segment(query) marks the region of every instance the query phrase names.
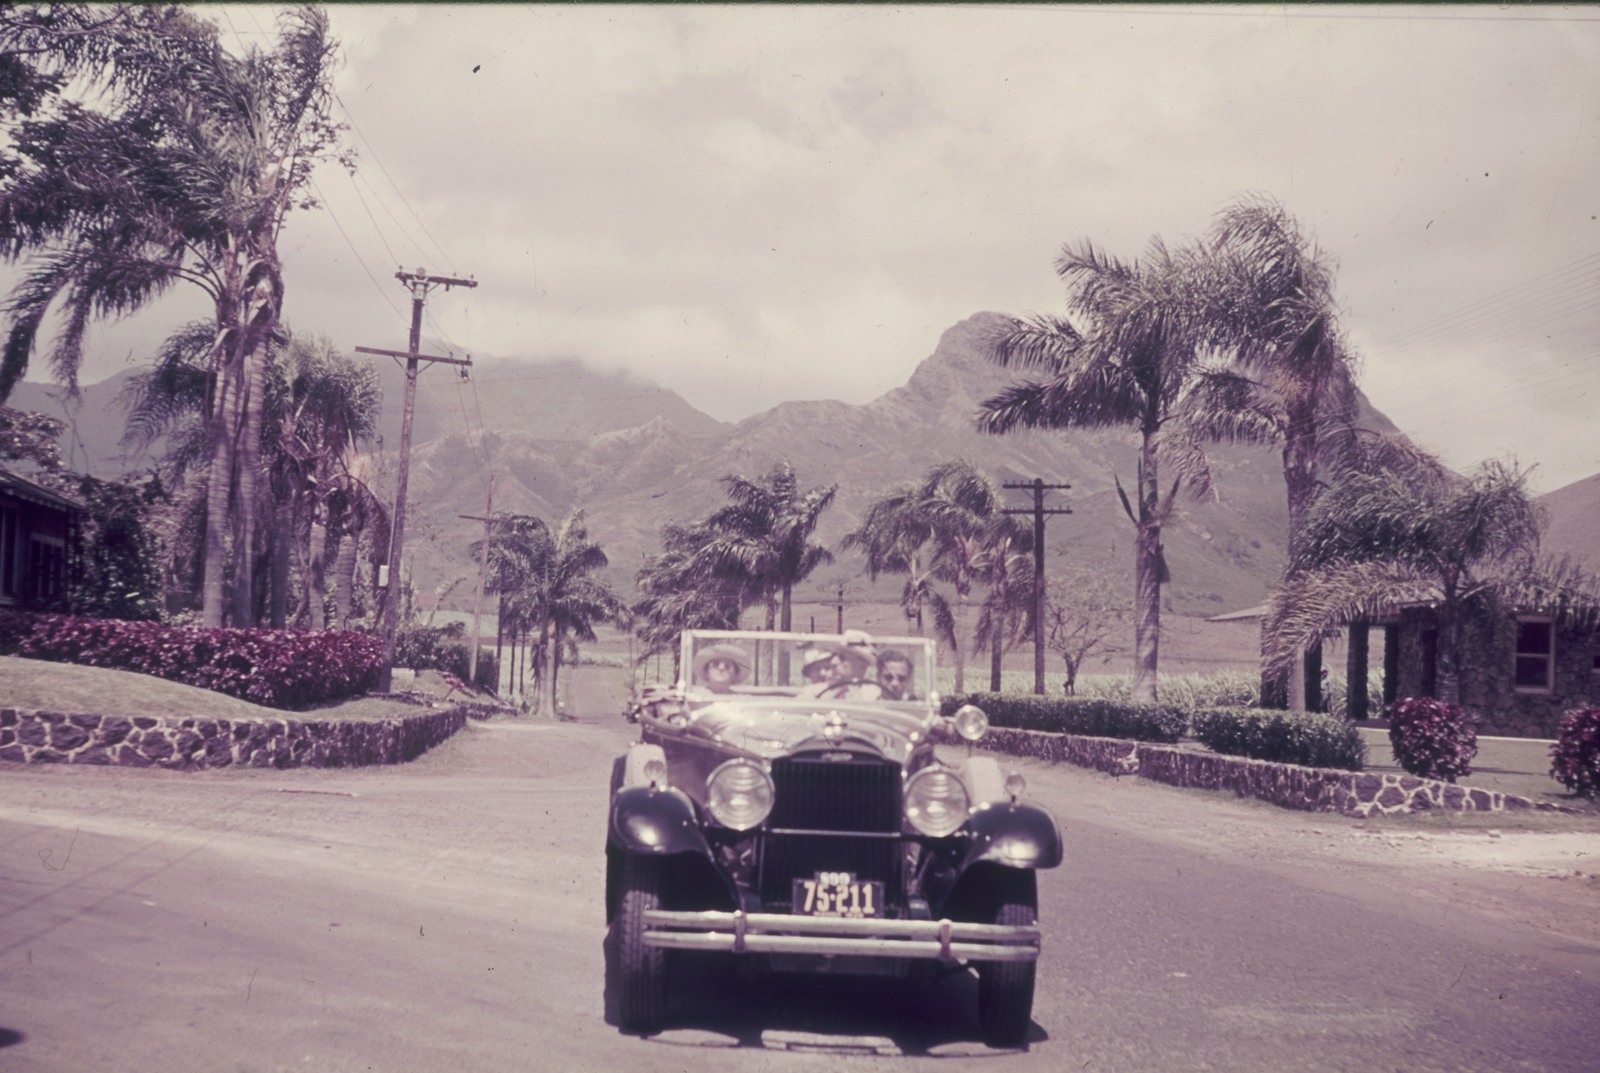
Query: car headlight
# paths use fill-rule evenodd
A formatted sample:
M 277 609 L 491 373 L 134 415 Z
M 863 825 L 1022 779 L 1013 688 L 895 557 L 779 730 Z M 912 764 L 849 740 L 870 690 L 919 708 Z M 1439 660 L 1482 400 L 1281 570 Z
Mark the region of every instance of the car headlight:
M 961 707 L 953 716 L 954 725 L 959 736 L 969 742 L 975 742 L 983 738 L 987 732 L 989 725 L 986 713 L 976 706 L 969 704 Z
M 964 785 L 954 772 L 940 767 L 930 767 L 917 772 L 907 783 L 904 796 L 906 818 L 918 832 L 933 837 L 944 837 L 958 830 L 966 821 L 969 813 L 970 801 Z
M 718 823 L 733 830 L 747 830 L 761 824 L 771 812 L 774 801 L 774 785 L 768 773 L 757 763 L 743 758 L 726 761 L 715 769 L 707 780 L 707 809 Z

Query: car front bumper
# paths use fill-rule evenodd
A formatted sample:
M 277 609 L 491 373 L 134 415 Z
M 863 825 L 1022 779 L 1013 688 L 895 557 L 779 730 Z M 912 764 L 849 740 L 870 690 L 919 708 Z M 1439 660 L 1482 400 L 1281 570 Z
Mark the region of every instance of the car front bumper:
M 946 961 L 1036 962 L 1040 952 L 1040 930 L 1035 926 L 1010 926 L 949 921 L 816 917 L 783 914 L 712 911 L 693 912 L 646 910 L 643 944 L 659 948 L 742 953 L 838 955 L 920 959 Z

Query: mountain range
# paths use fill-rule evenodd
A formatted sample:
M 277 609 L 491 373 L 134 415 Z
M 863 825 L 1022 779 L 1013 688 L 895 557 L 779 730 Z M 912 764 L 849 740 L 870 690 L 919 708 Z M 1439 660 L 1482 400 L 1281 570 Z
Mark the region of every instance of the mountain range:
M 1055 572 L 1083 568 L 1131 581 L 1133 527 L 1121 508 L 1115 480 L 1130 488 L 1136 464 L 1133 433 L 1119 430 L 980 435 L 973 424 L 980 401 L 998 392 L 1011 375 L 984 358 L 981 342 L 1000 315 L 981 312 L 947 329 L 904 385 L 860 406 L 827 400 L 786 402 L 731 426 L 702 413 L 669 389 L 629 373 L 598 371 L 577 360 L 538 362 L 479 358 L 471 374 L 481 383 L 462 381 L 455 366 L 432 365 L 419 379 L 409 490 L 405 561 L 423 603 L 470 609 L 476 573 L 466 547 L 481 536 L 491 473 L 494 510 L 534 514 L 554 523 L 575 507 L 584 509 L 590 536 L 606 547 L 613 584 L 626 593 L 645 556 L 658 549 L 661 525 L 697 521 L 726 501 L 719 480 L 730 473 L 757 479 L 787 457 L 804 487 L 838 485 L 837 497 L 819 525 L 818 538 L 836 550 L 836 563 L 819 570 L 800 596 L 820 602 L 845 585 L 850 600 L 890 600 L 898 591 L 897 578 L 868 584 L 862 558 L 837 546 L 874 497 L 942 461 L 963 457 L 1000 482 L 1068 483 L 1071 489 L 1050 493 L 1046 505 L 1071 509 L 1046 522 L 1047 567 Z M 1216 493 L 1203 500 L 1186 500 L 1164 531 L 1169 608 L 1182 614 L 1207 616 L 1260 603 L 1285 561 L 1286 512 L 1281 463 L 1274 450 L 1226 445 L 1210 450 Z M 121 376 L 85 388 L 65 445 L 78 468 L 114 473 L 136 461 L 119 448 Z M 1544 497 L 1552 516 L 1551 536 L 1584 544 L 1600 514 L 1600 474 Z M 404 379 L 398 362 L 379 357 L 377 366 L 384 391 L 385 470 L 392 474 Z M 24 382 L 9 405 L 60 414 L 59 389 Z M 1392 431 L 1394 426 L 1364 402 L 1366 425 Z M 1009 493 L 1019 509 L 1032 503 L 1021 489 Z

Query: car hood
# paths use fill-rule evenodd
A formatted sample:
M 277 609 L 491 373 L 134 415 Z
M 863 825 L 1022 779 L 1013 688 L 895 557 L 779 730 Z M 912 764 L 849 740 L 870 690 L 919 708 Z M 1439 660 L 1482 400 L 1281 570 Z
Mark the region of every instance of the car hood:
M 714 702 L 696 712 L 688 728 L 688 735 L 706 738 L 725 748 L 731 748 L 767 759 L 815 749 L 869 750 L 903 765 L 919 747 L 927 747 L 937 717 L 925 708 L 897 710 L 878 704 L 854 704 L 847 702 L 806 700 L 742 701 Z

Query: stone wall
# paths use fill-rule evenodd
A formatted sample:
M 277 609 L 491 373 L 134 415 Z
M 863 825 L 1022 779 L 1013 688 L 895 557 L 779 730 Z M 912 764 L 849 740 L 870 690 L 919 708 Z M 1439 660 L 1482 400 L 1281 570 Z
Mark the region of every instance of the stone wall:
M 413 759 L 458 731 L 469 717 L 466 707 L 451 707 L 391 719 L 335 721 L 295 718 L 243 720 L 78 714 L 0 708 L 0 760 L 28 763 L 79 763 L 194 770 L 235 766 L 268 768 L 309 767 L 347 767 L 400 763 Z
M 1524 811 L 1573 811 L 1565 807 L 1495 791 L 1465 787 L 1406 775 L 1338 771 L 1221 755 L 1174 746 L 993 727 L 979 744 L 985 748 L 1011 755 L 1066 762 L 1115 775 L 1132 775 L 1176 786 L 1225 791 L 1295 810 L 1369 816 L 1441 809 L 1494 812 Z

